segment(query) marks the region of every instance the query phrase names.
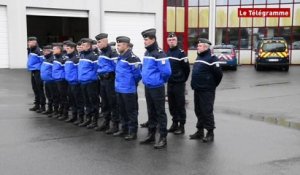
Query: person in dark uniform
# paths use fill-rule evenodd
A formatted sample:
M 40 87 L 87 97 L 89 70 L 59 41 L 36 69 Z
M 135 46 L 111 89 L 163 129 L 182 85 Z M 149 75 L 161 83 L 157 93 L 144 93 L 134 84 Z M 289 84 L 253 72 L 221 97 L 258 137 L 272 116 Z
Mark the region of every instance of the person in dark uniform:
M 129 48 L 130 38 L 125 36 L 120 36 L 116 38 L 117 44 L 117 49 L 120 54 L 118 58 L 118 61 L 116 65 L 116 70 L 115 89 L 117 94 L 118 104 L 122 126 L 122 129 L 118 132 L 114 133 L 114 136 L 124 136 L 125 140 L 134 140 L 137 138 L 138 120 L 138 111 L 137 86 L 141 78 L 141 61 L 137 56 L 133 54 L 132 50 Z
M 54 116 L 60 120 L 66 120 L 68 117 L 69 104 L 68 95 L 68 84 L 66 80 L 65 79 L 65 73 L 64 66 L 66 59 L 67 58 L 63 57 L 63 52 L 62 43 L 54 43 L 52 44 L 53 48 L 54 59 L 53 63 L 52 76 L 57 85 L 59 97 L 59 114 L 56 116 Z
M 95 37 L 98 43 L 98 46 L 101 52 L 98 58 L 98 69 L 97 71 L 100 78 L 101 84 L 100 82 L 101 87 L 102 109 L 104 120 L 99 127 L 95 128 L 96 131 L 104 131 L 108 134 L 112 134 L 119 131 L 119 118 L 116 95 L 115 90 L 115 70 L 116 62 L 119 55 L 110 48 L 112 47 L 108 45 L 108 39 L 107 41 L 108 34 L 102 33 Z M 109 125 L 111 121 L 111 127 Z
M 66 43 L 66 57 L 67 57 L 64 68 L 65 68 L 65 79 L 68 81 L 70 93 L 69 95 L 70 103 L 72 111 L 72 115 L 65 121 L 67 122 L 72 122 L 76 125 L 78 125 L 83 122 L 84 114 L 84 105 L 83 98 L 80 86 L 78 79 L 78 68 L 79 56 L 75 49 L 76 45 L 76 44 L 70 41 L 70 42 Z
M 27 47 L 28 54 L 27 69 L 30 71 L 31 75 L 31 81 L 32 87 L 34 94 L 34 106 L 28 110 L 33 111 L 35 111 L 39 113 L 46 111 L 45 106 L 46 101 L 44 91 L 43 82 L 41 79 L 40 72 L 40 68 L 43 61 L 42 57 L 43 53 L 41 49 L 39 48 L 36 37 L 28 37 L 28 49 Z
M 215 126 L 213 110 L 214 108 L 215 93 L 217 87 L 221 81 L 223 75 L 217 58 L 212 55 L 210 48 L 211 42 L 204 38 L 199 38 L 197 48 L 198 55 L 194 64 L 192 74 L 191 86 L 194 91 L 194 103 L 195 113 L 197 117 L 198 121 L 196 126 L 198 130 L 194 134 L 190 135 L 190 139 L 202 139 L 203 142 L 212 142 L 214 139 L 214 132 Z M 204 135 L 204 129 L 208 130 L 207 131 L 206 135 Z
M 168 81 L 167 88 L 168 101 L 170 114 L 171 114 L 173 123 L 172 124 L 168 131 L 173 133 L 177 135 L 182 134 L 185 132 L 184 126 L 186 122 L 185 96 L 185 83 L 187 80 L 190 72 L 190 68 L 188 60 L 184 51 L 178 48 L 177 42 L 177 36 L 173 33 L 169 33 L 167 40 L 169 46 L 169 50 L 167 51 L 167 55 L 170 59 L 171 68 L 172 70 L 172 74 Z
M 98 56 L 100 55 L 100 51 L 97 45 L 97 41 L 95 40 L 93 40 L 92 43 L 92 48 L 95 54 Z
M 167 116 L 165 110 L 165 87 L 164 85 L 168 80 L 171 74 L 171 68 L 169 60 L 166 55 L 158 46 L 156 39 L 156 29 L 148 29 L 141 33 L 143 37 L 146 50 L 144 57 L 142 69 L 142 79 L 145 86 L 145 95 L 147 104 L 148 118 L 149 123 L 148 130 L 149 131 L 148 136 L 139 143 L 144 144 L 150 144 L 155 142 L 155 138 L 156 130 L 157 126 L 159 126 L 160 137 L 158 141 L 154 146 L 154 148 L 158 149 L 166 147 L 167 143 Z
M 81 51 L 82 51 L 82 47 L 81 46 L 82 42 L 80 41 L 78 41 L 77 44 L 76 49 L 78 54 L 80 55 Z
M 58 114 L 58 106 L 59 108 L 58 99 L 59 101 L 58 90 L 56 84 L 52 76 L 52 70 L 54 58 L 51 45 L 46 45 L 48 46 L 43 47 L 43 51 L 45 60 L 44 61 L 41 66 L 41 79 L 44 81 L 45 85 L 45 89 L 46 97 L 48 101 L 48 107 L 47 111 L 43 112 L 42 114 L 48 115 L 48 117 L 52 117 L 54 111 L 54 116 Z M 53 109 L 54 106 L 54 110 Z
M 86 114 L 85 121 L 77 126 L 83 127 L 87 127 L 89 129 L 93 128 L 97 126 L 97 122 L 99 115 L 99 102 L 97 88 L 97 79 L 98 81 L 97 74 L 97 57 L 93 51 L 92 48 L 92 39 L 86 38 L 82 38 L 81 41 L 82 50 L 80 56 L 78 67 L 78 80 L 79 80 L 84 99 L 84 103 L 86 110 Z

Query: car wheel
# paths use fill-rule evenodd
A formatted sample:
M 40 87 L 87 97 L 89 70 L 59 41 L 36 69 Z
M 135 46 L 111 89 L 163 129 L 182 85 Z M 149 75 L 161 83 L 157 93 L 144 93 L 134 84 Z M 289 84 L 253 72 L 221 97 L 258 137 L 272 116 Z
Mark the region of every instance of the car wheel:
M 283 66 L 282 69 L 283 71 L 288 72 L 289 70 L 289 66 Z
M 255 67 L 256 71 L 262 71 L 262 66 L 261 66 L 257 64 L 255 64 Z
M 232 69 L 233 71 L 237 71 L 237 66 L 233 66 Z

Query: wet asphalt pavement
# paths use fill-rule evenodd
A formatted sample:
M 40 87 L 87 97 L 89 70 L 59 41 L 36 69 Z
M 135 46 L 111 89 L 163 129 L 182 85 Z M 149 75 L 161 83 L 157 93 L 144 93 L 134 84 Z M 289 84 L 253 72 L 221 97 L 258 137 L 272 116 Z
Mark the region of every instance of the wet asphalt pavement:
M 138 140 L 146 136 L 148 130 L 139 128 L 137 141 L 128 142 L 105 134 L 81 128 L 27 110 L 32 104 L 33 95 L 30 84 L 29 73 L 24 70 L 16 70 L 0 69 L 0 175 L 115 175 L 155 175 L 159 174 L 168 175 L 258 175 L 266 174 L 283 175 L 298 175 L 300 171 L 300 131 L 298 127 L 300 120 L 300 67 L 291 67 L 288 73 L 274 70 L 261 72 L 256 72 L 252 66 L 241 66 L 237 72 L 225 71 L 223 80 L 217 91 L 215 107 L 216 128 L 215 135 L 215 142 L 206 145 L 200 141 L 189 140 L 187 136 L 195 131 L 196 118 L 193 111 L 193 93 L 187 83 L 187 115 L 186 134 L 179 136 L 168 134 L 168 147 L 163 150 L 154 150 L 152 146 L 139 145 Z M 146 108 L 143 88 L 140 84 L 139 91 L 139 103 L 140 107 L 139 122 L 147 121 Z M 171 119 L 168 112 L 169 126 Z

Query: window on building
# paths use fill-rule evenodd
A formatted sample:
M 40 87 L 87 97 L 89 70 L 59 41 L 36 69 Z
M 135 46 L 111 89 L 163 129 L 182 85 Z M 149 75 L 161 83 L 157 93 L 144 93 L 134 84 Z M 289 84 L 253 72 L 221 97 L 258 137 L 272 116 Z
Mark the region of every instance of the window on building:
M 199 0 L 199 5 L 202 6 L 209 6 L 209 4 L 210 0 Z
M 198 6 L 199 4 L 199 0 L 189 0 L 188 3 L 189 1 L 189 6 Z
M 267 28 L 262 27 L 264 28 L 253 28 L 252 44 L 252 48 L 253 50 L 257 48 L 258 42 L 260 40 L 265 37 L 266 29 Z
M 293 36 L 294 36 L 292 45 L 292 49 L 300 49 L 300 27 L 294 27 L 293 30 Z
M 227 44 L 227 37 L 228 39 L 227 35 L 228 34 L 227 32 L 227 28 L 216 28 L 215 44 L 217 45 L 222 44 Z
M 252 29 L 250 28 L 240 28 L 240 36 L 238 48 L 243 49 L 251 49 L 251 45 Z
M 291 43 L 292 27 L 279 27 L 278 30 L 278 37 L 282 37 L 286 40 L 289 47 L 290 47 Z
M 249 5 L 253 4 L 253 0 L 242 0 L 241 3 L 241 5 Z
M 216 0 L 216 5 L 227 5 L 227 0 Z
M 240 0 L 229 0 L 229 5 L 240 5 Z
M 188 33 L 189 49 L 195 49 L 197 48 L 198 38 L 204 38 L 208 39 L 208 36 L 209 32 L 208 28 L 192 28 L 188 30 Z
M 269 1 L 266 3 L 271 4 L 277 3 L 278 5 L 279 1 L 280 0 L 267 0 Z M 282 0 L 281 1 L 282 3 Z
M 167 2 L 168 4 L 166 5 L 171 6 L 183 7 L 184 5 L 184 0 L 168 0 Z
M 266 4 L 266 0 L 254 0 L 254 4 Z

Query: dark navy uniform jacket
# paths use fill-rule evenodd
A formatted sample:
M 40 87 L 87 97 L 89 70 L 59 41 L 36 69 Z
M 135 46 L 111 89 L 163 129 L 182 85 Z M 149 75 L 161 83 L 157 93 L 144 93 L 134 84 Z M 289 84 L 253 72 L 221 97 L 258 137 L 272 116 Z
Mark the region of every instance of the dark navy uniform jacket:
M 66 54 L 66 61 L 64 66 L 65 70 L 65 79 L 69 82 L 67 83 L 71 84 L 75 85 L 79 83 L 78 78 L 78 71 L 79 55 L 75 52 L 74 52 L 70 54 Z
M 168 81 L 168 83 L 183 83 L 187 81 L 190 71 L 190 67 L 188 59 L 186 56 L 186 55 L 183 50 L 179 49 L 177 45 L 176 47 L 168 49 L 167 56 L 169 57 L 171 66 L 172 73 Z
M 146 48 L 147 50 L 144 57 L 143 61 L 142 72 L 142 80 L 144 84 L 147 88 L 157 88 L 163 86 L 168 80 L 172 72 L 171 73 L 171 68 L 169 59 L 167 58 L 165 53 L 160 49 L 159 50 L 158 46 L 156 42 L 155 43 L 151 45 Z
M 191 86 L 193 90 L 215 90 L 221 81 L 223 74 L 218 61 L 217 57 L 211 54 L 211 50 L 209 48 L 208 50 L 203 52 L 199 54 L 198 55 L 194 64 L 192 74 Z
M 106 48 L 102 49 L 101 50 L 100 56 L 98 58 L 98 68 L 97 72 L 99 75 L 103 75 L 108 73 L 115 72 L 116 64 L 118 58 L 118 54 L 111 49 L 111 46 L 107 46 Z
M 44 59 L 45 58 L 43 63 L 42 63 L 40 71 L 41 72 L 40 76 L 41 74 L 41 79 L 47 83 L 48 82 L 54 81 L 53 77 L 52 76 L 52 69 L 53 65 L 54 57 L 52 53 L 51 53 L 47 55 L 44 55 Z
M 116 71 L 115 88 L 116 92 L 123 93 L 136 93 L 137 91 L 137 87 L 138 83 L 141 79 L 141 62 L 139 58 L 135 55 L 133 54 L 131 49 L 128 49 L 123 55 L 119 55 L 117 64 L 116 65 Z
M 78 79 L 81 84 L 85 84 L 90 83 L 97 80 L 97 67 L 98 69 L 97 62 L 97 56 L 91 49 L 87 51 L 83 51 L 80 53 L 80 57 L 78 67 Z

